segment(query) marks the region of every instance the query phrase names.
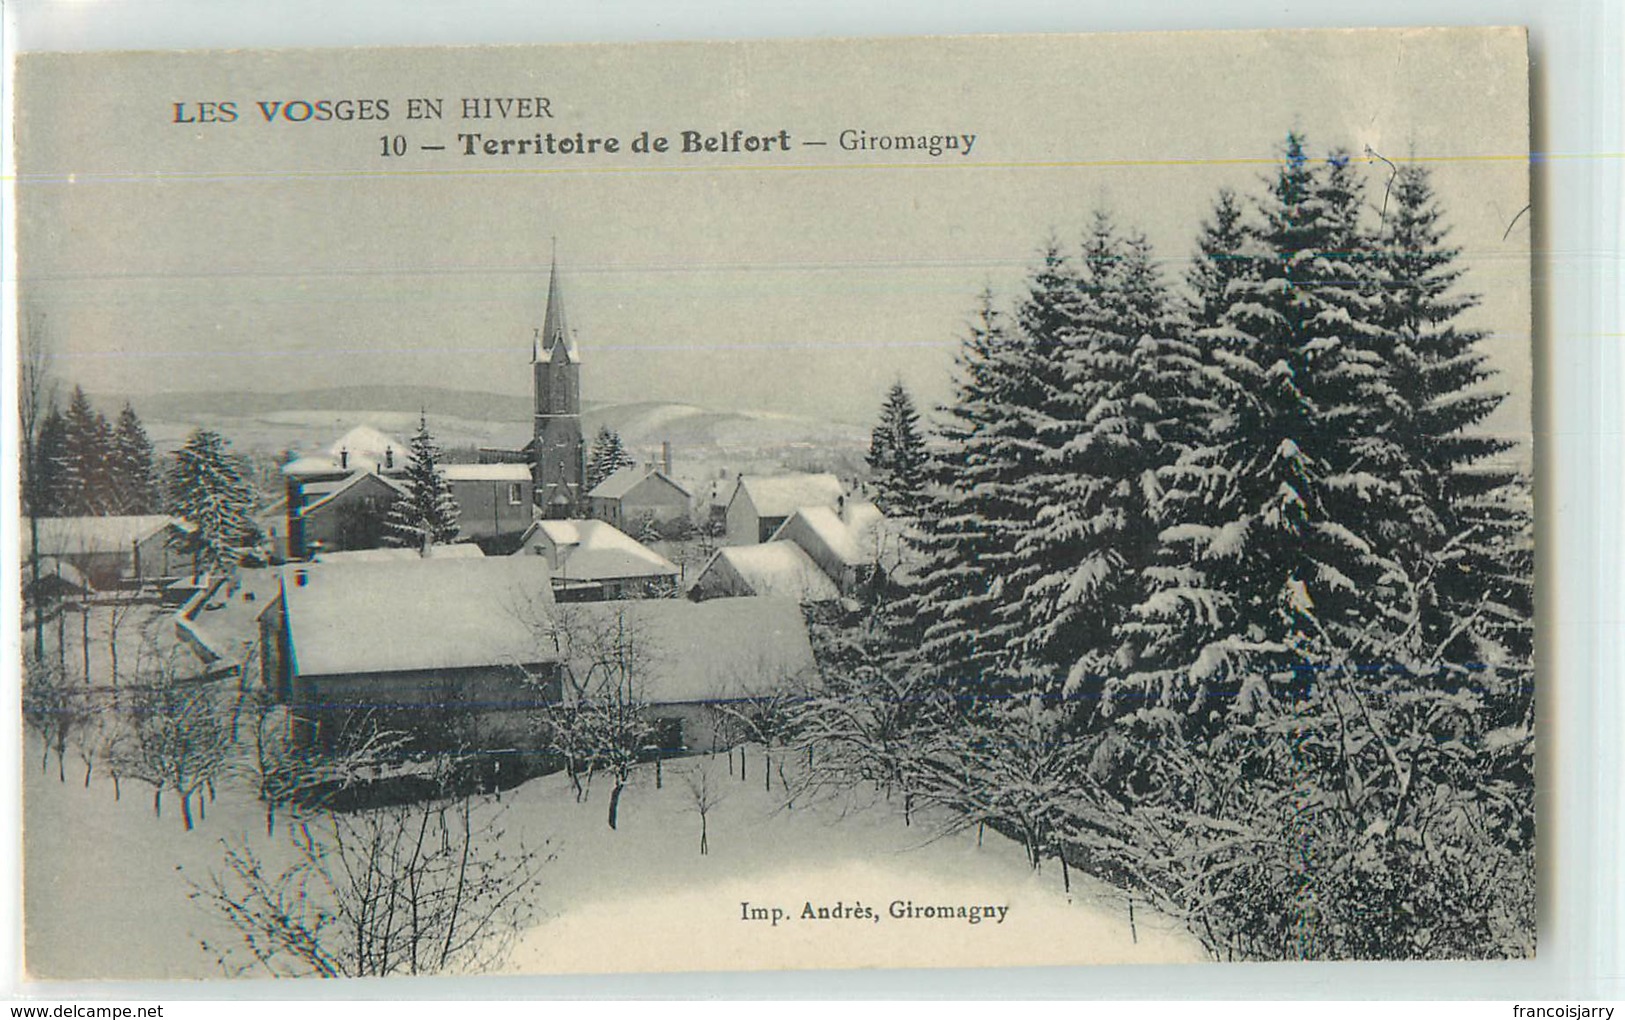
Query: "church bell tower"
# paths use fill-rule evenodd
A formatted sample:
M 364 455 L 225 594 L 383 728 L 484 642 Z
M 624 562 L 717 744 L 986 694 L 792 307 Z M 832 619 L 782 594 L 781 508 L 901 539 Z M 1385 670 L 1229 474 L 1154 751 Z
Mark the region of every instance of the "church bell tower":
M 544 322 L 533 339 L 534 432 L 531 450 L 532 473 L 537 501 L 548 518 L 580 517 L 584 501 L 585 448 L 580 417 L 580 358 L 573 333 L 567 323 L 555 254 L 551 268 Z

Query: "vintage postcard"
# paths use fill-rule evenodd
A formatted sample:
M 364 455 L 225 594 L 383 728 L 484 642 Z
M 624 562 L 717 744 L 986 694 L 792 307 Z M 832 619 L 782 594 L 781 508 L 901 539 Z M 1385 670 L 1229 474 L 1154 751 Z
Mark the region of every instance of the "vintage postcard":
M 25 963 L 32 978 L 196 978 L 1531 957 L 1535 942 L 1530 213 L 1526 36 L 1514 28 L 877 39 L 539 47 L 24 54 L 16 67 L 21 546 Z

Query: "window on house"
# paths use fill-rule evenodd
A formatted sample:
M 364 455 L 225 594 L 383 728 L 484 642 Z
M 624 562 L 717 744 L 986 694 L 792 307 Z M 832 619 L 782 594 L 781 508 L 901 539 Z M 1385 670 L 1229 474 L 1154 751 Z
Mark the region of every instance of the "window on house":
M 522 485 L 519 483 L 510 483 L 508 487 L 508 504 L 516 506 L 522 504 Z

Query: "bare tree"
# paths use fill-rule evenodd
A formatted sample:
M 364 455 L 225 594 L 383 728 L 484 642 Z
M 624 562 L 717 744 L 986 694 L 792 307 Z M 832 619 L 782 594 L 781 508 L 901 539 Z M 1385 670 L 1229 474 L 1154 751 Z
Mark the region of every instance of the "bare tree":
M 812 695 L 808 676 L 761 655 L 753 662 L 736 664 L 727 686 L 732 696 L 716 705 L 718 713 L 731 718 L 738 731 L 761 745 L 763 753 L 763 779 L 765 791 L 771 792 L 771 781 L 775 768 L 773 753 L 777 748 L 782 752 L 775 766 L 784 791 L 791 795 L 791 784 L 785 774 L 785 757 L 801 732 L 804 715 L 803 708 Z M 793 807 L 793 794 L 786 803 Z
M 351 813 L 328 811 L 295 831 L 296 864 L 273 874 L 246 843 L 227 842 L 223 867 L 192 895 L 218 910 L 236 931 L 238 942 L 206 946 L 226 969 L 239 974 L 256 968 L 273 976 L 375 977 L 486 970 L 498 963 L 531 918 L 538 874 L 551 856 L 521 844 L 515 849 L 501 849 L 503 809 L 466 796 Z
M 570 719 L 579 731 L 568 738 L 573 745 L 588 748 L 588 769 L 604 768 L 614 779 L 606 819 L 611 829 L 617 828 L 620 800 L 652 732 L 642 690 L 656 654 L 649 628 L 632 603 L 607 603 L 592 607 L 557 606 L 558 637 L 564 660 L 564 699 L 574 701 L 580 708 Z
M 223 771 L 231 744 L 231 726 L 228 712 L 217 690 L 210 684 L 186 681 L 179 676 L 173 656 L 155 655 L 143 656 L 151 664 L 144 670 L 133 696 L 133 727 L 121 750 L 119 765 L 122 773 L 145 781 L 154 788 L 154 812 L 161 815 L 162 794 L 167 790 L 179 796 L 184 829 L 193 830 L 192 797 L 206 791 L 212 793 L 214 781 Z M 205 810 L 200 796 L 200 810 Z
M 29 521 L 29 562 L 32 590 L 38 591 L 40 579 L 39 519 L 43 473 L 40 458 L 40 429 L 55 400 L 55 384 L 52 372 L 52 360 L 45 315 L 37 309 L 30 309 L 25 316 L 20 337 L 19 392 L 19 437 L 21 448 L 22 490 Z M 36 606 L 34 618 L 34 658 L 43 660 L 45 656 L 43 619 Z
M 22 696 L 22 710 L 25 721 L 40 737 L 43 746 L 41 764 L 43 772 L 47 766 L 51 752 L 55 751 L 58 762 L 59 781 L 65 782 L 65 757 L 69 744 L 84 719 L 82 691 L 68 681 L 66 671 L 59 662 L 46 658 L 29 656 L 25 662 Z
M 690 796 L 690 802 L 700 820 L 699 854 L 703 856 L 709 853 L 708 828 L 708 817 L 710 812 L 728 797 L 727 785 L 713 774 L 714 764 L 705 760 L 697 760 L 681 770 L 681 775 Z

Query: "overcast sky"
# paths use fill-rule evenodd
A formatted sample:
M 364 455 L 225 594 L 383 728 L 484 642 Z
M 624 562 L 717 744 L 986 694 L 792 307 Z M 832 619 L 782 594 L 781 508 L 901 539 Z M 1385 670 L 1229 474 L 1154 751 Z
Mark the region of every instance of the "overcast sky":
M 18 76 L 19 290 L 24 306 L 46 312 L 63 376 L 93 391 L 280 390 L 360 383 L 431 385 L 526 393 L 530 336 L 542 320 L 551 237 L 556 238 L 589 401 L 664 400 L 867 421 L 888 384 L 900 376 L 928 403 L 947 397 L 952 358 L 977 292 L 987 283 L 1008 297 L 1049 231 L 1074 239 L 1097 204 L 1146 231 L 1176 277 L 1219 185 L 1255 192 L 1289 127 L 1301 128 L 1318 154 L 1333 146 L 1427 160 L 1465 256 L 1468 288 L 1485 296 L 1471 322 L 1494 333 L 1491 351 L 1515 397 L 1498 420 L 1509 432 L 1528 428 L 1529 262 L 1527 80 L 1521 32 L 1129 36 L 502 49 L 25 57 Z M 790 153 L 508 158 L 461 155 L 456 133 L 632 136 L 735 129 L 793 138 Z M 265 124 L 256 101 L 386 98 L 388 122 Z M 841 151 L 842 132 L 976 135 L 970 156 Z M 461 96 L 549 96 L 554 120 L 473 122 L 457 118 Z M 204 100 L 236 102 L 235 124 L 172 124 L 177 101 L 192 118 Z M 445 121 L 406 122 L 410 96 L 445 98 Z M 381 157 L 381 136 L 406 135 L 406 157 Z M 1380 204 L 1386 165 L 1370 163 L 1371 201 Z

